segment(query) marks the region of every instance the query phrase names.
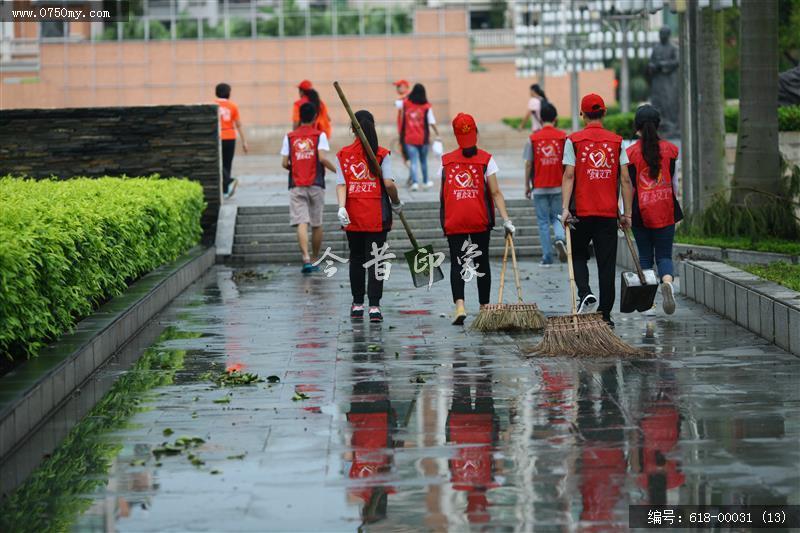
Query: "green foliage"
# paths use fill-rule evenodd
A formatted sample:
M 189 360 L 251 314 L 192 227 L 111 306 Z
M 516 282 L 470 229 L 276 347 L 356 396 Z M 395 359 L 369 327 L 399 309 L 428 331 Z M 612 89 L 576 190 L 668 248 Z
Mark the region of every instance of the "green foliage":
M 778 115 L 778 125 L 779 131 L 800 131 L 800 105 L 788 106 L 779 107 L 777 111 Z M 725 128 L 727 133 L 738 133 L 739 110 L 738 106 L 726 106 L 725 111 Z
M 121 429 L 134 414 L 142 410 L 141 401 L 146 392 L 156 387 L 171 384 L 177 371 L 183 368 L 186 350 L 162 350 L 157 345 L 146 350 L 129 371 L 122 375 L 98 404 L 72 429 L 64 440 L 18 489 L 0 504 L 0 531 L 29 532 L 70 531 L 77 517 L 91 506 L 91 494 L 107 482 L 107 474 L 114 459 L 122 449 L 121 445 L 107 438 L 110 432 Z M 168 340 L 199 337 L 200 333 L 185 333 L 168 327 L 160 337 L 157 344 Z
M 59 336 L 109 298 L 122 293 L 133 280 L 176 257 L 198 242 L 201 232 L 199 221 L 204 207 L 202 188 L 198 183 L 177 179 L 153 178 L 79 178 L 62 181 L 33 181 L 8 177 L 0 178 L 0 317 L 0 354 L 15 359 L 33 356 L 44 343 Z
M 748 250 L 795 255 L 800 255 L 800 242 L 794 241 L 768 238 L 754 240 L 746 238 L 720 237 L 722 236 L 709 237 L 679 233 L 674 239 L 678 243 L 717 247 L 721 248 L 730 249 Z
M 777 262 L 767 265 L 735 265 L 738 267 L 751 273 L 768 280 L 785 286 L 795 291 L 800 291 L 800 265 L 796 265 L 783 262 Z
M 628 112 L 611 115 L 607 115 L 603 120 L 603 124 L 605 128 L 621 136 L 625 139 L 630 139 L 635 136 L 634 121 L 635 112 Z

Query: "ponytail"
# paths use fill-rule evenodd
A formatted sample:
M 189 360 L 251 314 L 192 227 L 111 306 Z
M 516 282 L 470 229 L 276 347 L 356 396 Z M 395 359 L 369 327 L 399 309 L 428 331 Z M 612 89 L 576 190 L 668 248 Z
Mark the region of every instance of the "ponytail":
M 651 179 L 657 179 L 660 172 L 662 159 L 660 147 L 660 139 L 657 132 L 657 124 L 652 121 L 647 121 L 642 123 L 640 130 L 641 132 L 642 154 L 644 159 L 648 166 Z
M 468 158 L 472 157 L 476 155 L 478 150 L 476 145 L 471 147 L 465 148 L 460 149 L 463 156 Z
M 377 134 L 373 115 L 369 111 L 361 110 L 354 114 L 374 154 L 377 156 L 379 146 Z
M 320 107 L 320 97 L 315 89 L 308 89 L 303 91 L 305 96 L 307 97 L 310 102 L 314 105 L 319 113 Z

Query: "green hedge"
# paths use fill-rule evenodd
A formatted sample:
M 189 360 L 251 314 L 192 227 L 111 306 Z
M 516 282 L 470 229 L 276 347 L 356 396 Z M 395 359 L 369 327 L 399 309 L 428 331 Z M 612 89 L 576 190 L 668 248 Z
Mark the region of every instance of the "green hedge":
M 790 264 L 783 262 L 777 262 L 767 265 L 735 265 L 738 267 L 760 277 L 787 287 L 795 291 L 800 291 L 800 265 Z
M 800 131 L 800 105 L 778 107 L 778 121 L 779 131 Z M 727 106 L 725 109 L 725 128 L 727 133 L 738 133 L 739 109 L 737 106 Z
M 33 356 L 43 344 L 67 331 L 101 303 L 125 290 L 128 284 L 145 273 L 175 258 L 198 242 L 201 232 L 200 217 L 204 207 L 202 188 L 198 183 L 177 179 L 153 178 L 80 178 L 63 181 L 34 181 L 8 177 L 0 178 L 0 317 L 0 354 L 13 359 Z

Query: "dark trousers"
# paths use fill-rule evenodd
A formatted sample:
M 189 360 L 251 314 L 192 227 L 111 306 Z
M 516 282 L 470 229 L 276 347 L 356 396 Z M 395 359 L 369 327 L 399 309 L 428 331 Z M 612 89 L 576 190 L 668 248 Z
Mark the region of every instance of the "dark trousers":
M 490 300 L 491 280 L 491 274 L 489 260 L 489 253 L 490 231 L 478 233 L 451 235 L 447 236 L 450 253 L 450 279 L 453 301 L 464 299 L 465 287 L 465 282 L 462 276 L 462 261 L 467 251 L 462 249 L 468 238 L 482 254 L 472 259 L 473 266 L 482 276 L 474 275 L 473 280 L 477 279 L 479 301 L 481 305 L 488 304 Z
M 599 303 L 598 310 L 602 312 L 604 317 L 609 317 L 615 301 L 616 258 L 617 248 L 617 234 L 618 222 L 616 218 L 593 217 L 584 217 L 576 224 L 571 236 L 572 244 L 573 265 L 579 300 L 591 293 L 589 282 L 588 260 L 589 256 L 589 243 L 592 242 L 598 270 L 599 296 Z
M 365 293 L 365 276 L 369 306 L 379 306 L 383 291 L 383 281 L 376 278 L 376 266 L 372 265 L 369 269 L 364 268 L 364 264 L 375 258 L 371 255 L 373 242 L 380 248 L 386 242 L 387 232 L 346 232 L 350 251 L 349 268 L 350 285 L 354 304 L 363 304 Z
M 230 140 L 221 140 L 222 156 L 223 180 L 223 192 L 227 194 L 230 184 L 232 181 L 231 173 L 232 163 L 234 157 L 236 140 L 232 139 Z
M 640 260 L 640 264 L 643 269 L 651 269 L 656 263 L 659 279 L 666 275 L 673 276 L 673 265 L 672 254 L 675 231 L 675 225 L 673 224 L 663 228 L 653 229 L 642 227 L 632 227 L 635 238 Z

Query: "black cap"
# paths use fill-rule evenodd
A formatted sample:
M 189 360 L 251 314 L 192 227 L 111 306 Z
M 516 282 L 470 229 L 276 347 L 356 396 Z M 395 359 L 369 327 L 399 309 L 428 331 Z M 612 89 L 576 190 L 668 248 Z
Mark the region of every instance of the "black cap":
M 644 104 L 637 109 L 635 115 L 634 122 L 637 130 L 641 129 L 644 123 L 649 122 L 655 123 L 656 127 L 660 124 L 660 113 L 655 107 L 649 104 Z

